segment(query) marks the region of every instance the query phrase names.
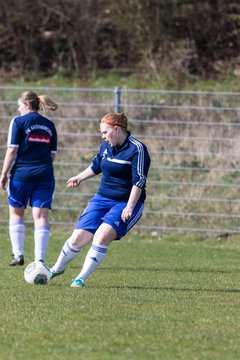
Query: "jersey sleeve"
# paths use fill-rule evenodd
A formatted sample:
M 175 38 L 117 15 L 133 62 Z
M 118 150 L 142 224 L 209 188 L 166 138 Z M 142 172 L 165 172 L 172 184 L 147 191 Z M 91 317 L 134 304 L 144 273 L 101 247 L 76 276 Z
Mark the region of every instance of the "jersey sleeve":
M 101 167 L 101 156 L 102 155 L 98 154 L 92 159 L 91 168 L 92 170 L 96 175 L 102 172 Z
M 19 147 L 20 142 L 21 138 L 21 133 L 19 125 L 15 117 L 11 121 L 8 132 L 7 145 L 9 147 Z
M 148 151 L 145 145 L 141 144 L 139 145 L 138 145 L 132 159 L 132 185 L 135 185 L 142 189 L 144 188 L 146 183 L 148 171 L 150 166 L 151 161 L 150 158 Z
M 94 156 L 92 160 L 91 167 L 92 170 L 96 175 L 102 172 L 101 164 L 104 152 L 104 146 L 105 144 L 103 143 L 100 148 L 100 149 L 99 153 L 95 156 Z

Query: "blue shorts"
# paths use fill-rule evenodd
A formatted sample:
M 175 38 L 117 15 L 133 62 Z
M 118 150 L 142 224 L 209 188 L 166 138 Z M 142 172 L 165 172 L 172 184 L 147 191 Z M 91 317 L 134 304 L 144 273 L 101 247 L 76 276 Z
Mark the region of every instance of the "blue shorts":
M 143 203 L 138 202 L 134 209 L 132 217 L 126 222 L 121 219 L 121 215 L 123 210 L 126 206 L 128 202 L 121 202 L 114 200 L 95 194 L 92 199 L 88 202 L 87 206 L 82 215 L 80 216 L 75 228 L 78 229 L 83 229 L 88 231 L 94 234 L 98 228 L 102 223 L 106 223 L 113 227 L 117 233 L 117 240 L 121 239 L 137 222 L 140 218 L 142 214 L 144 207 Z
M 26 183 L 14 180 L 10 180 L 8 188 L 8 202 L 12 207 L 19 208 L 23 206 L 26 208 L 28 204 L 32 207 L 43 208 L 47 208 L 51 209 L 52 199 L 53 194 L 55 186 L 55 181 L 48 182 L 32 183 Z

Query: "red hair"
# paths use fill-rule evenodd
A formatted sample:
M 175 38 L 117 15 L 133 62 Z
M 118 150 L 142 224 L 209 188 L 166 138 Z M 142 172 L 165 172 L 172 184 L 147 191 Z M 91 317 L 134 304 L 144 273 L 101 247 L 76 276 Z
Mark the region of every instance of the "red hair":
M 115 126 L 119 126 L 123 128 L 127 129 L 128 123 L 128 121 L 124 113 L 123 112 L 121 113 L 113 113 L 107 114 L 102 118 L 100 122 L 103 123 L 105 123 L 109 125 L 114 127 Z

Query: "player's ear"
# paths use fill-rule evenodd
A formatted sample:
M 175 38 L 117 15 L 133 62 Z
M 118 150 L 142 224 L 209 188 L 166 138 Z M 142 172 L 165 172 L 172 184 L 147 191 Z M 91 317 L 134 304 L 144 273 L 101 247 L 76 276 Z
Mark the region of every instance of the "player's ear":
M 25 101 L 27 109 L 31 109 L 30 103 L 27 99 L 26 102 Z

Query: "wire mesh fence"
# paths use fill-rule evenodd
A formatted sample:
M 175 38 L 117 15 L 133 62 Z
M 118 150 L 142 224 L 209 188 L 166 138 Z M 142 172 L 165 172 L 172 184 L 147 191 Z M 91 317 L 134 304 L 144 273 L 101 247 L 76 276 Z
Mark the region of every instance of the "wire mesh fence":
M 76 189 L 68 190 L 65 185 L 68 178 L 78 173 L 90 164 L 92 158 L 98 150 L 101 142 L 99 131 L 99 119 L 108 112 L 124 111 L 128 117 L 131 133 L 148 146 L 152 160 L 147 186 L 147 198 L 144 214 L 136 229 L 154 233 L 197 233 L 206 236 L 240 233 L 239 217 L 240 213 L 239 182 L 240 178 L 239 155 L 240 104 L 239 103 L 240 93 L 148 90 L 112 89 L 56 88 L 33 88 L 39 94 L 43 93 L 52 97 L 59 105 L 59 110 L 51 116 L 56 125 L 59 137 L 58 153 L 55 165 L 56 188 L 50 220 L 52 224 L 73 226 L 90 196 L 98 189 L 99 177 L 89 180 Z M 25 88 L 19 87 L 0 87 L 0 160 L 3 164 L 8 128 L 11 118 L 16 115 L 18 97 Z M 7 195 L 1 191 L 1 223 L 8 223 Z M 27 222 L 32 220 L 29 212 Z

